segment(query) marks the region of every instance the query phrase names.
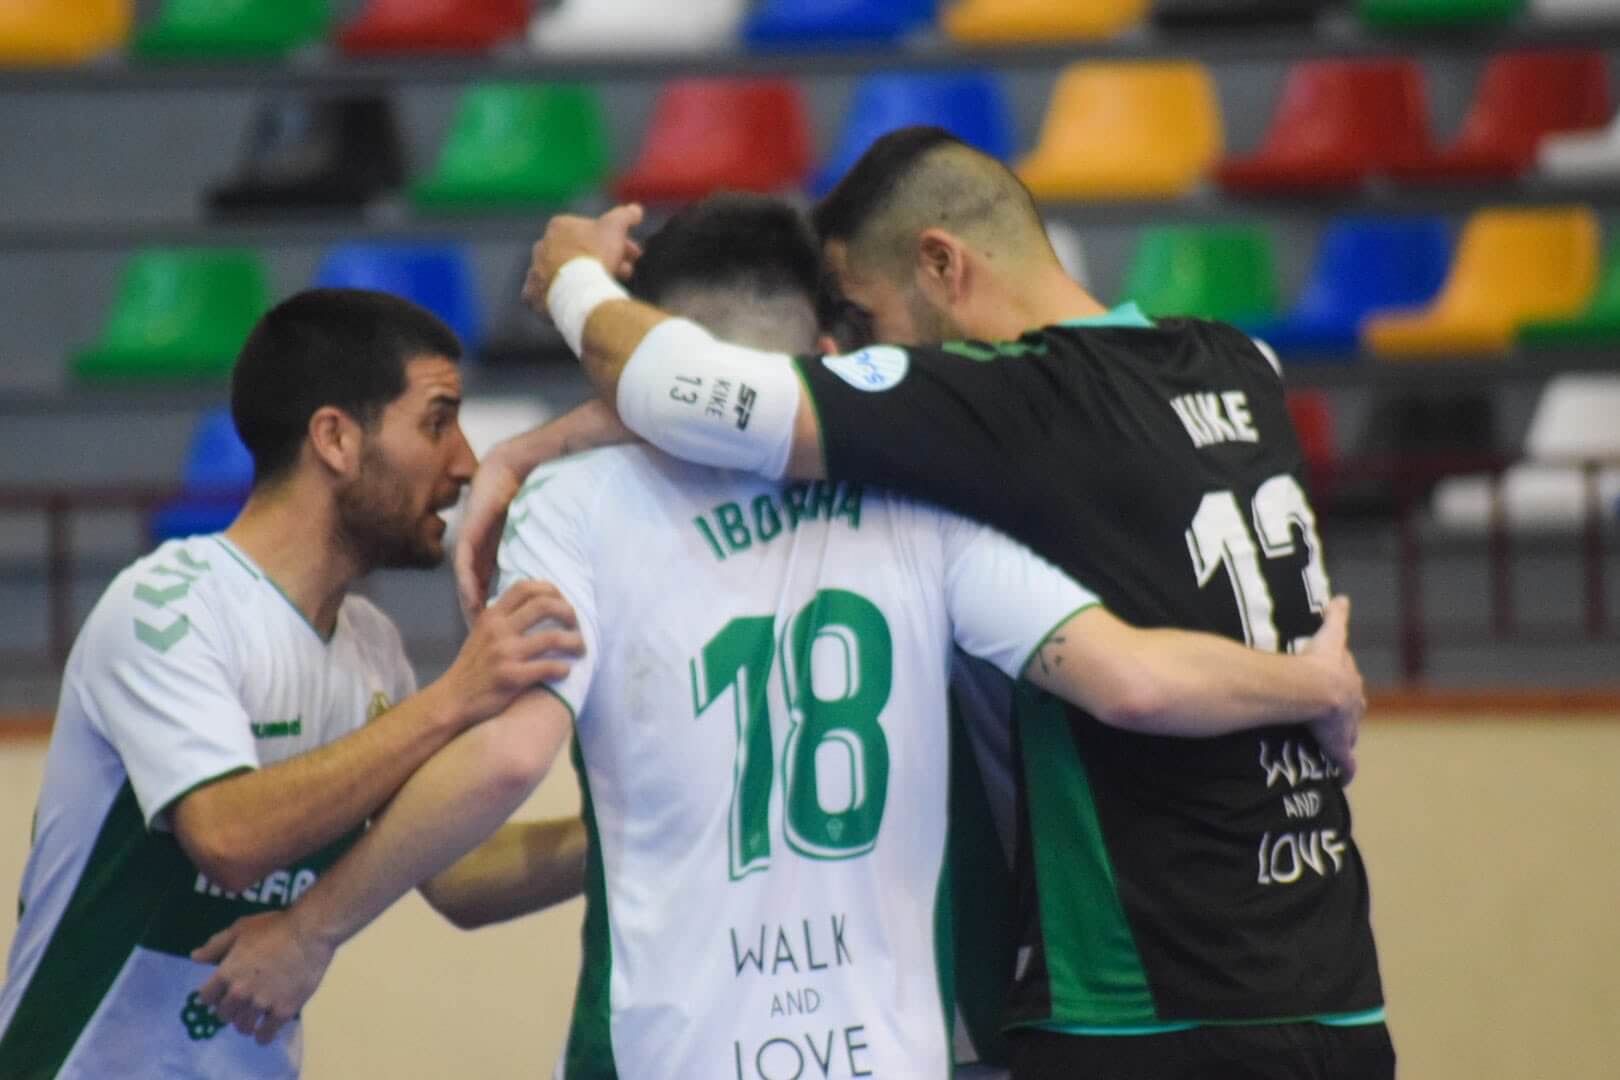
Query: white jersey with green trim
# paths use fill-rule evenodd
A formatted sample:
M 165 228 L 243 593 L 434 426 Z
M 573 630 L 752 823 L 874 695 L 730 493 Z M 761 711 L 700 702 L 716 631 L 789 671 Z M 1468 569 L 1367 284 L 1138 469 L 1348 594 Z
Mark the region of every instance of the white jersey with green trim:
M 677 462 L 645 447 L 606 449 L 536 471 L 512 506 L 500 556 L 502 589 L 523 578 L 553 581 L 576 608 L 588 652 L 556 690 L 576 714 L 576 753 L 589 836 L 585 952 L 569 1040 L 556 1074 L 566 1079 L 653 1076 L 681 1080 L 950 1076 L 948 905 L 945 884 L 949 736 L 946 687 L 953 642 L 1016 676 L 1049 632 L 1096 598 L 1050 565 L 991 530 L 908 500 L 837 483 L 783 485 Z
M 367 600 L 345 598 L 331 639 L 324 641 L 268 578 L 221 535 L 168 542 L 120 573 L 92 611 L 69 657 L 21 888 L 20 921 L 0 998 L 0 1075 L 8 1080 L 201 1077 L 286 1078 L 299 1074 L 302 1030 L 295 1021 L 266 1048 L 226 1027 L 195 996 L 214 969 L 191 961 L 188 953 L 240 916 L 285 908 L 358 836 L 357 832 L 235 894 L 222 891 L 188 860 L 169 826 L 167 808 L 196 787 L 230 773 L 274 764 L 343 737 L 415 689 L 396 627 Z

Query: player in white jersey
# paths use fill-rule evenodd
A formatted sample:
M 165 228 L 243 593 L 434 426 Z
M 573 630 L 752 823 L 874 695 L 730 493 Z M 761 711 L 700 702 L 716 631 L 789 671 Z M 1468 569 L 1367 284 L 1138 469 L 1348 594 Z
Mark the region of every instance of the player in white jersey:
M 536 588 L 483 618 L 446 676 L 419 694 L 394 624 L 348 585 L 374 566 L 435 566 L 442 558 L 440 510 L 454 500 L 475 464 L 456 422 L 459 346 L 450 331 L 423 309 L 381 294 L 324 290 L 292 298 L 266 315 L 245 345 L 234 374 L 233 413 L 257 467 L 255 489 L 241 516 L 222 534 L 167 542 L 120 573 L 87 619 L 68 661 L 20 896 L 21 916 L 0 995 L 0 1076 L 7 1079 L 132 1077 L 292 1077 L 298 1072 L 302 1036 L 296 1025 L 267 1047 L 221 1032 L 223 1022 L 195 994 L 208 973 L 188 953 L 243 914 L 284 908 L 311 886 L 418 764 L 465 729 L 566 667 L 538 656 L 572 640 L 565 631 L 524 638 L 534 621 L 568 615 L 560 598 Z
M 1266 656 L 1208 636 L 1131 630 L 1101 610 L 1083 587 L 991 530 L 887 494 L 834 484 L 784 486 L 676 462 L 647 447 L 602 450 L 536 471 L 512 508 L 501 556 L 503 585 L 551 579 L 574 604 L 589 651 L 555 690 L 573 718 L 590 843 L 584 964 L 561 1077 L 948 1077 L 951 1067 L 946 894 L 947 680 L 952 640 L 1006 672 L 1086 702 L 1117 723 L 1193 733 L 1264 723 L 1297 709 L 1325 718 L 1352 709 L 1361 692 L 1346 655 L 1318 649 L 1305 659 Z M 802 349 L 815 334 L 816 248 L 795 212 L 766 200 L 726 199 L 683 211 L 651 242 L 636 271 L 637 290 L 744 338 Z M 411 884 L 406 863 L 450 837 L 462 815 L 483 804 L 484 777 L 447 762 L 447 750 L 408 782 L 389 814 L 287 914 L 228 935 L 220 975 L 203 994 L 228 1013 L 233 995 L 312 987 L 303 945 L 314 940 L 318 960 Z M 676 387 L 734 413 L 747 412 L 749 387 Z

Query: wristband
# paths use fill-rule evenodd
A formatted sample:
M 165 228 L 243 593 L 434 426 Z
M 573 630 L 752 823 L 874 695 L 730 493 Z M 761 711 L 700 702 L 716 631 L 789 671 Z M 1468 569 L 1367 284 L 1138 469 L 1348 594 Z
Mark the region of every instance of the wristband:
M 629 294 L 608 272 L 604 265 L 594 257 L 581 255 L 569 260 L 557 273 L 547 292 L 546 304 L 552 320 L 571 350 L 578 356 L 582 356 L 585 327 L 592 312 L 601 304 L 609 301 L 629 299 Z

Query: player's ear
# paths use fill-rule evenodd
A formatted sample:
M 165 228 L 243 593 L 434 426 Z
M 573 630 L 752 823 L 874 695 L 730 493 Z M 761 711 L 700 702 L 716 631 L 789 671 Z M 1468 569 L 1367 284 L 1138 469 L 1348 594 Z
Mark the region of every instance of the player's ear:
M 966 253 L 959 239 L 943 229 L 931 228 L 920 233 L 918 244 L 918 270 L 919 284 L 926 293 L 940 299 L 953 302 L 959 299 L 963 290 L 967 267 Z
M 308 427 L 308 443 L 312 453 L 327 469 L 337 475 L 348 478 L 358 474 L 360 464 L 362 429 L 348 414 L 334 406 L 322 406 L 312 415 Z
M 820 335 L 816 341 L 816 349 L 822 355 L 838 355 L 843 351 L 836 340 L 831 335 Z

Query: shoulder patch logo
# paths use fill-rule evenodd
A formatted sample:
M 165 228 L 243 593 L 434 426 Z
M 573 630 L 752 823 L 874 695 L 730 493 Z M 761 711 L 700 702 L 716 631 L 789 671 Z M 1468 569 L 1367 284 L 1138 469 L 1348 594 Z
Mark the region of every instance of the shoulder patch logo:
M 847 383 L 859 390 L 867 392 L 878 392 L 890 390 L 901 383 L 909 372 L 909 355 L 906 350 L 893 346 L 879 345 L 866 348 L 852 354 L 822 357 L 822 362 L 825 367 Z
M 372 694 L 368 707 L 366 719 L 368 723 L 376 719 L 391 708 L 392 704 L 385 693 L 378 691 Z

